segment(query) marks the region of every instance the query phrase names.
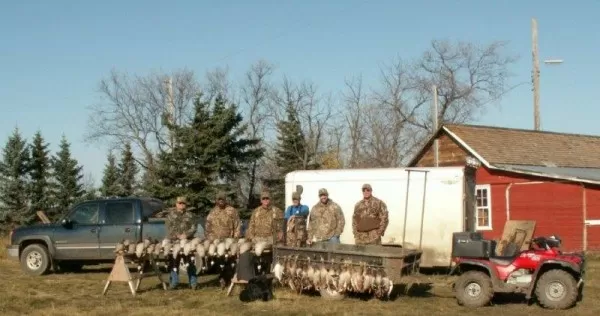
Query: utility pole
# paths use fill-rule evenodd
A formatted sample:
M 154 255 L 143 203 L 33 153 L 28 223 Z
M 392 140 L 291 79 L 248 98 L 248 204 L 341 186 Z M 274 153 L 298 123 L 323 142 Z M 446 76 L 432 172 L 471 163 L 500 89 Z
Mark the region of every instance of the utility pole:
M 434 136 L 437 131 L 438 131 L 439 127 L 439 121 L 438 123 L 439 118 L 438 111 L 438 95 L 437 86 L 433 84 L 433 100 L 432 107 L 433 105 L 432 114 L 433 126 L 433 130 Z M 439 143 L 438 139 L 434 139 L 434 161 L 435 167 L 439 167 Z
M 539 92 L 539 80 L 540 72 L 539 68 L 538 47 L 537 39 L 538 35 L 537 28 L 537 20 L 534 18 L 532 18 L 531 30 L 532 38 L 532 57 L 533 67 L 532 72 L 533 94 L 534 116 L 534 130 L 540 130 L 540 107 L 539 103 L 540 99 Z

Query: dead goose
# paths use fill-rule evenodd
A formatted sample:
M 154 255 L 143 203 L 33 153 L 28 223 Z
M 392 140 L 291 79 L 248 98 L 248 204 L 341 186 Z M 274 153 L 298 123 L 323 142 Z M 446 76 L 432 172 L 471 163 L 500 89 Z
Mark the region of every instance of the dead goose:
M 185 245 L 183 247 L 183 252 L 184 256 L 188 256 L 194 248 L 193 249 L 192 244 L 191 242 L 189 243 L 185 243 Z
M 216 245 L 211 243 L 208 247 L 208 256 L 211 256 L 212 257 L 216 255 Z
M 257 242 L 254 247 L 254 251 L 256 256 L 261 256 L 263 251 L 264 251 L 265 247 L 267 247 L 267 243 L 263 241 L 259 241 L 261 242 Z
M 225 241 L 225 246 L 226 250 L 229 250 L 231 246 L 235 241 L 235 239 L 233 238 L 226 238 Z
M 196 237 L 191 240 L 191 247 L 195 249 L 197 246 L 198 245 L 200 244 L 201 240 L 199 237 Z
M 217 244 L 216 249 L 217 256 L 221 257 L 225 256 L 226 246 L 224 242 L 220 242 L 222 243 Z
M 114 252 L 116 253 L 121 252 L 123 252 L 125 248 L 124 244 L 119 242 L 119 243 L 116 244 Z
M 135 246 L 135 253 L 138 258 L 141 258 L 143 256 L 144 252 L 144 244 L 142 241 Z
M 239 244 L 237 243 L 232 243 L 229 250 L 229 254 L 232 256 L 236 256 L 238 254 Z

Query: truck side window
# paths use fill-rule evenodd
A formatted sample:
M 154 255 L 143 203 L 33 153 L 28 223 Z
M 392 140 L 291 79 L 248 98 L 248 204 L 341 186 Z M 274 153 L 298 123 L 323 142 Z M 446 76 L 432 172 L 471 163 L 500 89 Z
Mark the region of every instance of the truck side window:
M 86 204 L 78 206 L 69 216 L 70 221 L 76 224 L 83 225 L 93 225 L 98 223 L 98 203 L 92 203 L 90 204 Z
M 135 219 L 134 206 L 132 202 L 126 201 L 128 202 L 110 202 L 106 203 L 104 224 L 109 225 L 123 225 L 134 224 Z

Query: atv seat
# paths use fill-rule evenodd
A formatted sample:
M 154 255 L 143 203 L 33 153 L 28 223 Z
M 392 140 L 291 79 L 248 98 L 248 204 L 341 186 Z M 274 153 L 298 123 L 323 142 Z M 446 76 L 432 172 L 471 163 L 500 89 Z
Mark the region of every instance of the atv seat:
M 515 259 L 517 257 L 512 256 L 508 257 L 509 256 L 505 256 L 497 257 L 499 256 L 495 257 L 490 257 L 490 262 L 502 266 L 507 266 L 511 264 Z

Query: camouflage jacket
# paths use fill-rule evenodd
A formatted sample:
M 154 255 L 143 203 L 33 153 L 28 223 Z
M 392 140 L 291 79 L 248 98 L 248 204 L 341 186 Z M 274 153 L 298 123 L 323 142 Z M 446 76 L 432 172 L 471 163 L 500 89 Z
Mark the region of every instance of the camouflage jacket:
M 364 199 L 355 204 L 352 227 L 356 243 L 371 243 L 383 236 L 388 225 L 388 212 L 386 204 L 381 200 L 373 196 L 372 196 L 367 200 Z M 379 228 L 366 232 L 358 232 L 357 228 L 360 218 L 367 217 L 380 220 Z
M 328 200 L 327 205 L 320 202 L 313 206 L 309 214 L 308 233 L 308 240 L 312 241 L 314 237 L 319 241 L 327 240 L 335 236 L 340 236 L 344 230 L 345 222 L 344 215 L 339 205 L 331 200 Z
M 241 222 L 237 210 L 231 206 L 226 206 L 224 209 L 217 206 L 211 210 L 206 219 L 205 230 L 205 237 L 210 240 L 228 238 L 239 238 L 241 234 L 240 226 Z
M 284 216 L 283 211 L 276 207 L 272 206 L 265 208 L 261 206 L 253 210 L 245 237 L 249 239 L 252 239 L 257 237 L 262 238 L 272 237 L 274 232 L 283 233 Z
M 194 236 L 197 230 L 197 222 L 195 217 L 192 213 L 188 211 L 180 212 L 173 208 L 171 209 L 166 218 L 166 223 L 165 221 L 168 238 L 176 239 L 178 235 L 182 234 L 186 234 L 187 238 L 190 239 Z

